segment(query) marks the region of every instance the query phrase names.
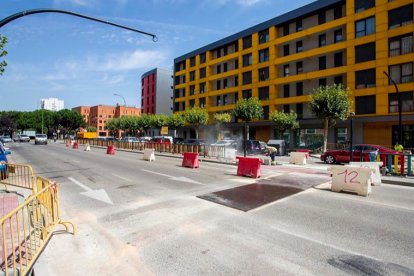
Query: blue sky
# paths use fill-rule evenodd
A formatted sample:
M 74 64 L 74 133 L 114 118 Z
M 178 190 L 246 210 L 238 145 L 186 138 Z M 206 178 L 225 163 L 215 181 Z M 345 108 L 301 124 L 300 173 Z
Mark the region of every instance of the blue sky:
M 153 42 L 150 37 L 103 24 L 64 14 L 48 13 L 27 16 L 11 22 L 0 29 L 0 33 L 8 37 L 9 43 L 5 46 L 8 52 L 6 72 L 0 78 L 0 110 L 34 110 L 40 108 L 40 99 L 54 97 L 64 100 L 66 109 L 81 105 L 90 105 L 123 103 L 122 98 L 112 95 L 116 93 L 122 95 L 128 105 L 140 106 L 140 79 L 142 74 L 154 68 L 158 67 L 172 70 L 174 58 L 284 13 L 314 1 L 309 0 L 136 0 L 0 0 L 0 19 L 21 11 L 39 8 L 50 8 L 61 9 L 83 14 L 156 34 L 159 42 Z

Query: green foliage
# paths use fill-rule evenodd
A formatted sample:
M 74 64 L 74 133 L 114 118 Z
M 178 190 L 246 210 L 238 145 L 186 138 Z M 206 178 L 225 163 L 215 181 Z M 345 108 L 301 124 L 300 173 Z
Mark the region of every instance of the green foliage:
M 251 121 L 255 119 L 260 119 L 263 115 L 263 109 L 260 102 L 257 98 L 251 98 L 247 99 L 242 99 L 238 100 L 232 113 L 235 117 L 244 121 L 247 122 Z
M 120 129 L 122 129 L 122 125 L 121 118 L 123 117 L 118 117 L 120 118 L 114 118 L 107 121 L 105 125 L 108 130 L 111 134 L 113 136 L 115 136 Z
M 231 122 L 232 117 L 231 114 L 227 113 L 217 113 L 213 115 L 214 121 L 218 124 L 224 123 L 228 123 Z
M 274 111 L 269 114 L 270 121 L 271 120 L 274 124 L 275 128 L 279 134 L 280 135 L 284 133 L 287 130 L 299 128 L 299 124 L 296 119 L 297 119 L 297 114 L 295 113 L 287 113 L 275 111 Z
M 185 111 L 184 116 L 186 121 L 189 125 L 193 126 L 196 132 L 196 139 L 198 139 L 198 131 L 200 126 L 205 125 L 208 123 L 208 112 L 204 109 L 196 107 L 190 109 Z
M 310 101 L 309 105 L 313 114 L 319 118 L 325 120 L 327 119 L 329 123 L 329 126 L 333 126 L 337 120 L 344 120 L 348 117 L 351 106 L 351 102 L 349 98 L 349 91 L 343 88 L 343 86 L 334 84 L 333 86 L 322 86 L 314 90 L 314 92 L 310 97 Z
M 93 126 L 87 126 L 86 130 L 88 131 L 86 132 L 96 132 L 97 130 L 97 128 Z
M 186 122 L 184 116 L 180 114 L 174 113 L 168 117 L 167 123 L 168 127 L 175 130 L 176 129 L 185 125 Z
M 155 114 L 157 115 L 152 115 L 152 124 L 153 128 L 160 128 L 164 126 L 167 126 L 168 122 L 168 116 L 167 116 L 163 114 Z
M 64 109 L 57 112 L 55 112 L 55 117 L 54 128 L 58 130 L 58 126 L 60 126 L 59 129 L 61 128 L 65 130 L 66 132 L 71 133 L 80 127 L 86 127 L 86 123 L 85 123 L 81 114 L 75 111 L 67 109 Z
M 8 54 L 6 50 L 4 50 L 5 45 L 7 42 L 7 37 L 0 35 L 0 58 L 4 57 L 5 56 Z M 1 61 L 0 59 L 0 75 L 4 74 L 5 68 L 7 66 L 7 62 L 5 60 Z

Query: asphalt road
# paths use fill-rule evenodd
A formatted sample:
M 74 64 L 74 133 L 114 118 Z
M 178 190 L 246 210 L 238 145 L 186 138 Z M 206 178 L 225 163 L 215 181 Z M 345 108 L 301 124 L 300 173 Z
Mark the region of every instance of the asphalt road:
M 104 150 L 94 148 L 89 152 L 70 149 L 61 144 L 52 144 L 45 146 L 35 146 L 31 144 L 14 144 L 10 146 L 14 162 L 31 164 L 37 174 L 56 180 L 60 185 L 60 194 L 62 218 L 74 222 L 78 228 L 78 234 L 74 236 L 60 232 L 53 237 L 34 268 L 38 275 L 153 275 L 335 275 L 414 275 L 414 188 L 408 187 L 385 185 L 373 187 L 373 193 L 367 198 L 345 193 L 332 193 L 323 186 L 305 191 L 247 212 L 244 212 L 195 197 L 203 194 L 253 183 L 253 179 L 236 176 L 236 166 L 202 162 L 199 169 L 181 168 L 181 159 L 157 157 L 155 162 L 142 161 L 142 154 L 117 151 L 114 156 L 106 155 Z M 301 172 L 281 171 L 276 167 L 268 167 L 263 170 L 263 178 L 268 179 L 281 174 L 310 179 L 318 176 Z

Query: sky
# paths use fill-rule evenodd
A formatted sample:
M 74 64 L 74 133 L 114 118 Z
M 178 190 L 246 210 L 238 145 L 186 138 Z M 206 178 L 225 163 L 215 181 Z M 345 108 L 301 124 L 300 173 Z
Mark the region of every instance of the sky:
M 0 28 L 0 34 L 7 37 L 8 41 L 5 48 L 9 52 L 5 59 L 9 63 L 0 79 L 0 110 L 32 111 L 40 108 L 40 99 L 52 97 L 64 100 L 65 108 L 71 108 L 82 105 L 92 106 L 100 104 L 109 105 L 123 104 L 123 96 L 127 105 L 140 107 L 141 75 L 155 68 L 173 69 L 173 62 L 175 58 L 272 18 L 313 2 L 312 0 L 120 0 L 0 0 L 0 20 L 16 13 L 31 9 L 48 8 L 65 10 L 116 23 L 157 35 L 158 41 L 154 43 L 151 37 L 100 23 L 64 14 L 47 13 L 25 16 L 11 22 Z

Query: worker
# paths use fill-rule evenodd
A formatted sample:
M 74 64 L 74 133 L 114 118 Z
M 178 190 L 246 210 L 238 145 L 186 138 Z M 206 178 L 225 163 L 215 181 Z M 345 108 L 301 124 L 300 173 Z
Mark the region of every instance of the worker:
M 271 164 L 272 166 L 276 165 L 275 158 L 275 157 L 277 154 L 277 149 L 274 147 L 270 146 L 266 146 L 267 155 L 270 156 L 271 160 Z
M 395 150 L 399 152 L 403 152 L 403 148 L 404 149 L 402 145 L 397 142 L 394 147 Z

